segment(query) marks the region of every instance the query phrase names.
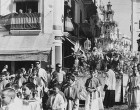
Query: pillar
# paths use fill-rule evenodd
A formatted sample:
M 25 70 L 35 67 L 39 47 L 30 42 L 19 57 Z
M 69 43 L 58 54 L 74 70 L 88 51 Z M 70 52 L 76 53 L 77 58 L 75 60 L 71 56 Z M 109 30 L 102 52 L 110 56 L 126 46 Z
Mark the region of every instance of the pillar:
M 64 19 L 64 0 L 54 0 L 53 15 L 53 31 L 56 37 L 57 36 L 63 36 L 63 32 L 64 26 L 63 27 Z
M 11 61 L 11 73 L 14 74 L 15 72 L 15 61 Z
M 54 65 L 55 67 L 56 63 L 58 63 L 62 64 L 62 39 L 64 27 L 63 25 L 64 21 L 64 0 L 54 0 L 53 9 L 53 31 L 55 38 L 54 45 L 52 51 L 53 49 L 52 54 L 52 65 Z
M 56 64 L 58 63 L 62 64 L 62 40 L 60 36 L 55 36 L 55 41 L 53 43 L 53 47 L 52 51 L 53 49 L 52 54 L 52 65 L 55 67 Z
M 42 17 L 41 15 L 42 19 L 42 33 L 46 33 L 51 34 L 53 31 L 53 7 L 54 9 L 53 2 L 55 0 L 40 0 L 39 5 L 39 10 L 38 11 L 42 13 Z
M 1 14 L 1 0 L 0 1 L 0 16 Z

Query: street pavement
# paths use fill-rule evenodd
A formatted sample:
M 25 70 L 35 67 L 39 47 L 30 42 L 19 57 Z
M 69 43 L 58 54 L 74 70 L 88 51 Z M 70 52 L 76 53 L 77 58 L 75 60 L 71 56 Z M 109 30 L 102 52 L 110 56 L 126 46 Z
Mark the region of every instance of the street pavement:
M 128 106 L 125 104 L 123 105 L 114 105 L 114 107 L 108 108 L 103 109 L 105 110 L 128 110 Z M 80 107 L 79 110 L 84 110 L 84 107 Z
M 128 110 L 128 106 L 126 105 L 115 105 L 116 106 L 106 109 L 106 108 L 103 110 Z

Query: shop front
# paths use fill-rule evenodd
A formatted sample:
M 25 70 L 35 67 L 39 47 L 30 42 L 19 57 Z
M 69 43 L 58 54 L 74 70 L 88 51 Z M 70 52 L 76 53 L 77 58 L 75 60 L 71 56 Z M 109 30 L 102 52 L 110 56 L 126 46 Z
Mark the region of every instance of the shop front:
M 51 56 L 52 46 L 54 38 L 52 35 L 53 34 L 41 34 L 43 35 L 33 36 L 1 36 L 0 39 L 0 72 L 6 64 L 9 66 L 9 70 L 11 73 L 15 73 L 18 69 L 24 67 L 27 71 L 31 64 L 35 64 L 36 61 L 41 61 L 41 65 L 43 69 L 44 68 L 46 67 L 46 64 L 51 64 Z

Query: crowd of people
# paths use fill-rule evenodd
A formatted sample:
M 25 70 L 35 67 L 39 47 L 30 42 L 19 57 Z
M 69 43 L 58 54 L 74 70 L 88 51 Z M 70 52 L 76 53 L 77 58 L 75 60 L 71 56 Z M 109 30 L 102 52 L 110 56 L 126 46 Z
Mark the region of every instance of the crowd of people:
M 35 64 L 35 67 L 32 63 L 31 66 L 26 72 L 25 68 L 21 68 L 14 74 L 10 74 L 8 71 L 8 65 L 5 65 L 5 66 L 0 75 L 1 80 L 0 85 L 0 110 L 79 110 L 80 91 L 81 91 L 77 85 L 77 78 L 74 70 L 67 73 L 64 72 L 60 63 L 57 63 L 54 71 L 52 71 L 53 68 L 49 65 L 47 65 L 47 69 L 46 70 L 40 67 L 42 66 L 38 60 Z M 98 68 L 98 64 L 93 64 L 90 68 L 89 75 L 86 80 L 84 86 L 86 90 L 85 106 L 84 109 L 87 110 L 104 110 L 104 108 L 114 107 L 115 102 L 116 80 L 116 74 L 112 68 L 112 65 L 108 64 L 104 67 L 104 71 L 101 72 Z M 140 109 L 140 97 L 139 99 L 140 93 L 140 77 L 139 73 L 140 69 L 140 64 L 135 63 L 133 67 L 133 72 L 129 75 L 128 82 L 126 88 L 126 92 L 125 97 L 127 97 L 128 107 L 128 109 L 136 110 Z M 104 97 L 101 96 L 103 91 L 105 93 Z
M 1 76 L 0 89 L 1 93 L 1 97 L 0 102 L 1 110 L 51 110 L 72 110 L 76 109 L 78 110 L 79 104 L 78 96 L 78 92 L 75 86 L 74 85 L 75 80 L 75 76 L 68 74 L 66 74 L 63 70 L 62 72 L 62 67 L 60 63 L 56 64 L 56 70 L 52 72 L 52 68 L 51 66 L 47 66 L 47 70 L 41 68 L 40 62 L 36 62 L 35 65 L 31 64 L 31 68 L 27 71 L 23 68 L 19 69 L 15 74 L 10 74 L 8 71 L 8 65 L 5 65 L 5 66 L 0 75 Z

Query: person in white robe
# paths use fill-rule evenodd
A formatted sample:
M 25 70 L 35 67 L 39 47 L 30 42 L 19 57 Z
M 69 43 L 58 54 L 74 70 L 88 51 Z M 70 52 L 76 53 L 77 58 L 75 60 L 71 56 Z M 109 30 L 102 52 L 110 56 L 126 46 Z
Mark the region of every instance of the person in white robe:
M 133 74 L 129 77 L 128 86 L 128 108 L 131 110 L 140 110 L 140 76 L 137 70 L 137 66 L 134 66 L 133 69 Z
M 29 110 L 42 110 L 42 103 L 36 99 L 35 95 L 36 96 L 35 84 L 34 83 L 26 83 L 23 85 L 23 88 L 22 88 L 22 93 L 24 97 L 24 103 L 27 103 L 28 106 L 25 107 L 25 110 L 28 110 L 29 109 Z M 28 107 L 28 109 L 26 109 L 26 107 Z M 25 105 L 25 104 L 24 104 Z
M 64 98 L 63 97 L 59 92 L 59 89 L 56 85 L 53 89 L 53 93 L 49 98 L 47 101 L 46 106 L 47 106 L 47 110 L 64 110 L 65 106 Z
M 107 75 L 105 84 L 106 88 L 105 92 L 104 105 L 106 108 L 111 107 L 113 107 L 115 103 L 115 93 L 116 83 L 116 79 L 114 71 L 111 69 L 111 65 L 109 63 L 107 66 L 108 71 L 106 72 L 106 76 Z

